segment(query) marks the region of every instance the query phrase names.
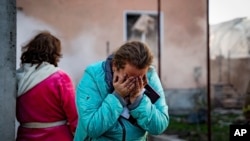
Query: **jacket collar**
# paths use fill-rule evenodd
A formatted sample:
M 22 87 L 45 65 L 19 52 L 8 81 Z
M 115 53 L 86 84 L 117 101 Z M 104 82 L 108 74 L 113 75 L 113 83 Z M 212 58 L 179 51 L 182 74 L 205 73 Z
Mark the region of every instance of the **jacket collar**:
M 113 92 L 114 91 L 113 82 L 113 77 L 112 64 L 112 60 L 114 55 L 112 53 L 106 60 L 103 64 L 103 68 L 105 73 L 105 80 L 108 86 L 109 92 Z

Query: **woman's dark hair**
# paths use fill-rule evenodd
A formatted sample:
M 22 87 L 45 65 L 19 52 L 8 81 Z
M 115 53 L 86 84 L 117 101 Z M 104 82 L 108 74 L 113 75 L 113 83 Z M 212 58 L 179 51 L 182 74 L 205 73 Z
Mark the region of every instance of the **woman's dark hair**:
M 51 34 L 51 33 L 47 31 L 43 31 L 37 35 L 26 45 L 22 47 L 22 50 L 23 52 L 21 56 L 21 64 L 25 63 L 38 64 L 37 68 L 38 67 L 40 66 L 42 62 L 47 62 L 54 65 L 54 66 L 58 66 L 59 58 L 63 57 L 62 56 L 61 51 L 61 43 L 59 39 Z
M 126 63 L 128 63 L 138 68 L 139 69 L 143 69 L 151 65 L 153 60 L 153 56 L 152 53 L 147 45 L 141 42 L 137 41 L 130 41 L 132 42 L 128 42 L 121 46 L 114 54 L 113 62 L 115 66 L 119 69 L 123 69 L 124 68 Z

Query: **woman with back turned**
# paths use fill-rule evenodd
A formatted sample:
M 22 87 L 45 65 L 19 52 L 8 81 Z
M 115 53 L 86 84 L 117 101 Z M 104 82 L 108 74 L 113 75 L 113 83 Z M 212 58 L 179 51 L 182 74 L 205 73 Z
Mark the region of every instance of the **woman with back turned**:
M 60 40 L 48 32 L 41 32 L 32 39 L 27 45 L 22 48 L 23 52 L 21 56 L 21 67 L 17 71 L 18 91 L 16 103 L 16 118 L 20 124 L 18 129 L 16 141 L 72 141 L 76 126 L 78 117 L 77 115 L 75 103 L 75 91 L 73 83 L 70 77 L 62 70 L 58 68 L 59 57 L 61 59 L 61 44 Z

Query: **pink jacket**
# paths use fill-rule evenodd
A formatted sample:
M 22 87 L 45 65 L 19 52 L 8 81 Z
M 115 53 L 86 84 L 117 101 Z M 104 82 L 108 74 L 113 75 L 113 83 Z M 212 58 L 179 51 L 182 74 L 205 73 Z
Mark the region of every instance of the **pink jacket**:
M 66 73 L 61 70 L 59 70 L 47 78 L 39 83 L 29 90 L 22 95 L 17 98 L 16 109 L 16 117 L 20 124 L 34 122 L 41 122 L 43 123 L 50 122 L 48 123 L 66 120 L 67 124 L 52 127 L 44 128 L 26 128 L 19 125 L 17 136 L 17 141 L 73 141 L 73 134 L 75 131 L 78 117 L 77 114 L 75 102 L 75 89 L 71 79 Z

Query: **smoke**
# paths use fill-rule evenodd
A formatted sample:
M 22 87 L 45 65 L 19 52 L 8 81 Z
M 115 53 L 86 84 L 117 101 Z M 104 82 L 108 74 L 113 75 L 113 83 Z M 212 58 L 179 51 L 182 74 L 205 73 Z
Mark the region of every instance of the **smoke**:
M 95 61 L 96 56 L 93 52 L 94 40 L 95 38 L 90 36 L 85 33 L 85 34 L 82 33 L 75 37 L 71 40 L 64 38 L 67 36 L 65 35 L 64 35 L 54 27 L 48 24 L 47 24 L 40 20 L 33 17 L 28 16 L 23 13 L 19 11 L 17 13 L 17 39 L 16 48 L 17 46 L 16 55 L 16 67 L 17 69 L 20 65 L 21 47 L 23 46 L 40 31 L 46 30 L 60 39 L 62 44 L 62 52 L 63 56 L 60 61 L 59 63 L 59 67 L 69 74 L 75 84 L 77 83 L 81 76 L 85 67 L 89 64 Z
M 162 57 L 162 66 L 166 68 L 162 80 L 166 86 L 164 85 L 165 88 L 195 88 L 199 86 L 206 86 L 206 76 L 207 72 L 206 63 L 206 47 L 203 45 L 206 45 L 206 36 L 203 38 L 197 36 L 207 33 L 203 30 L 205 30 L 205 26 L 204 21 L 206 20 L 202 19 L 197 19 L 196 23 L 200 30 L 200 33 L 195 35 L 187 31 L 186 27 L 176 25 L 172 25 L 174 30 L 170 29 L 167 36 L 172 39 L 166 40 L 166 46 L 163 50 L 164 54 Z M 195 78 L 196 72 L 198 68 L 199 72 L 199 78 Z
M 96 59 L 93 47 L 94 47 L 94 40 L 95 38 L 90 36 L 85 33 L 82 33 L 80 34 L 72 40 L 65 44 L 64 48 L 63 49 L 63 57 L 59 64 L 60 67 L 69 73 L 75 83 L 77 83 L 81 77 L 83 73 L 85 67 L 89 64 L 90 64 L 97 60 Z
M 58 32 L 51 26 L 46 24 L 39 20 L 32 17 L 30 17 L 21 12 L 18 11 L 17 14 L 17 30 L 16 37 L 17 35 L 16 44 L 16 48 L 17 46 L 16 53 L 16 68 L 18 68 L 20 64 L 21 48 L 33 37 L 39 32 L 45 30 L 49 31 L 56 36 L 58 35 Z

